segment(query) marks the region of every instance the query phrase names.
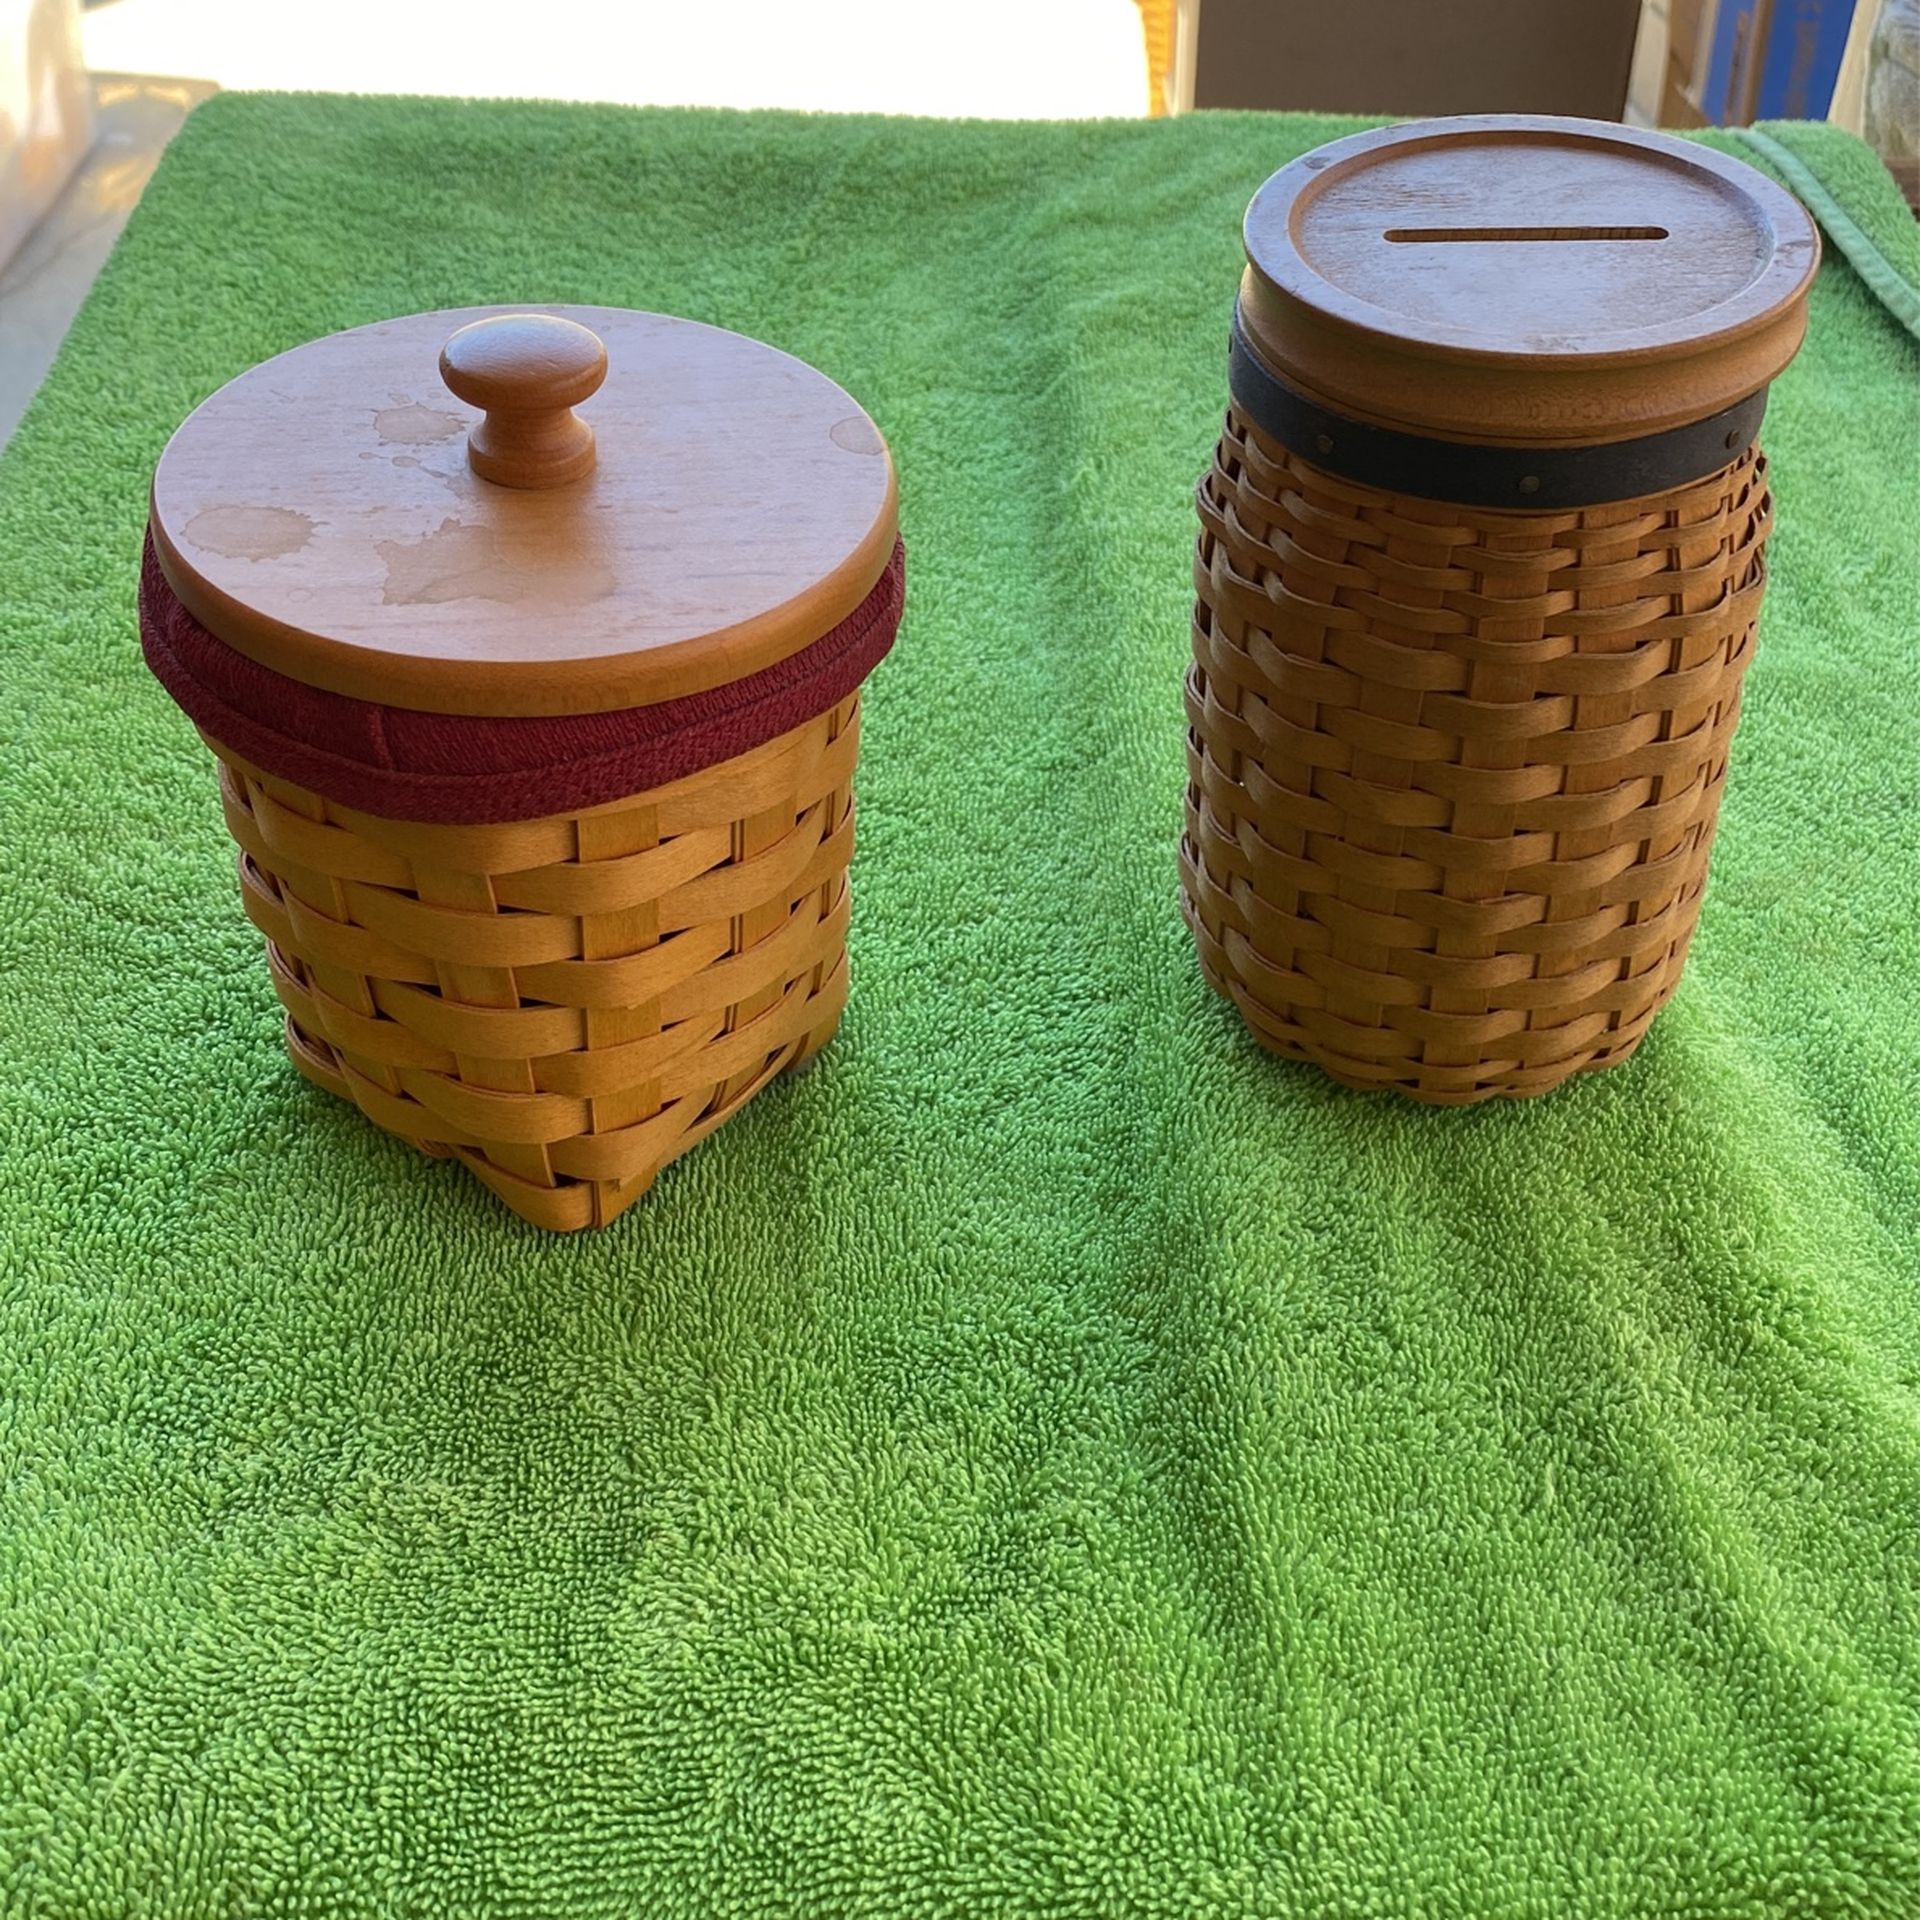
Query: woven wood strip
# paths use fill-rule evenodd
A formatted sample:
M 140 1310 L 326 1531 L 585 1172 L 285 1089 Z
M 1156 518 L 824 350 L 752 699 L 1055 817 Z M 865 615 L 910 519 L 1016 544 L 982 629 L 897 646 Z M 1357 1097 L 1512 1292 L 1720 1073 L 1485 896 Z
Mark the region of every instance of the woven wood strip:
M 521 1216 L 553 1230 L 604 1224 L 645 1193 L 660 1168 L 712 1131 L 782 1069 L 799 1065 L 831 1037 L 844 1006 L 858 694 L 771 742 L 667 786 L 575 814 L 493 826 L 420 825 L 359 813 L 259 771 L 212 740 L 247 913 L 266 936 L 271 980 L 286 1010 L 288 1050 L 301 1072 L 430 1155 L 457 1157 Z
M 1706 479 L 1666 494 L 1574 511 L 1511 513 L 1394 496 L 1330 476 L 1263 435 L 1234 406 L 1200 490 L 1182 903 L 1207 977 L 1272 1052 L 1315 1063 L 1344 1083 L 1452 1105 L 1538 1092 L 1629 1055 L 1675 987 L 1694 931 L 1761 594 L 1771 506 L 1757 447 Z

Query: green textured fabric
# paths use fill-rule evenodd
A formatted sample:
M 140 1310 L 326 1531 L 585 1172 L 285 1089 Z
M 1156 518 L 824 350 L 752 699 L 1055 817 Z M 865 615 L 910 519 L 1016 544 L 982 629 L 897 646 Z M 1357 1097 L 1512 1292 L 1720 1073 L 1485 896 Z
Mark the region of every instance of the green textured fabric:
M 1202 983 L 1175 905 L 1193 483 L 1218 422 L 1241 207 L 1268 170 L 1354 123 L 1242 115 L 1054 128 L 231 95 L 202 108 L 175 144 L 0 470 L 0 1083 L 0 1912 L 42 1920 L 151 1916 L 1902 1916 L 1920 1912 L 1920 1181 L 1914 343 L 1835 257 L 1766 422 L 1780 509 L 1771 587 L 1702 927 L 1684 987 L 1633 1063 L 1537 1102 L 1448 1113 L 1355 1096 L 1259 1053 Z M 776 1085 L 603 1234 L 547 1238 L 296 1078 L 234 881 L 207 757 L 138 659 L 132 595 L 148 473 L 173 423 L 233 373 L 310 336 L 400 311 L 497 299 L 660 306 L 765 336 L 860 394 L 897 449 L 911 562 L 906 626 L 869 689 L 848 1022 L 815 1069 Z M 1859 150 L 1823 133 L 1795 150 L 1843 191 Z
M 1819 123 L 1767 123 L 1729 131 L 1714 143 L 1763 168 L 1802 198 L 1820 224 L 1829 247 L 1837 247 L 1862 280 L 1910 333 L 1920 340 L 1920 228 L 1892 178 L 1863 144 L 1823 149 L 1835 178 L 1832 186 L 1795 149 L 1800 138 L 1825 131 Z

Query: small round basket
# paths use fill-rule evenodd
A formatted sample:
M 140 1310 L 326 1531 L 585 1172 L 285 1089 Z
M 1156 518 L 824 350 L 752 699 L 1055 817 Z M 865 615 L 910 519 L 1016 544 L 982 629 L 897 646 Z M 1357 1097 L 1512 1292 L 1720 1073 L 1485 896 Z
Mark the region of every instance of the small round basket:
M 1819 240 L 1800 205 L 1752 170 L 1695 145 L 1606 123 L 1496 116 L 1398 126 L 1331 143 L 1273 175 L 1250 204 L 1224 430 L 1200 489 L 1183 903 L 1206 975 L 1271 1051 L 1317 1064 L 1341 1082 L 1453 1105 L 1538 1092 L 1629 1055 L 1676 987 L 1697 917 L 1762 589 L 1771 504 L 1756 436 L 1769 384 L 1800 344 Z
M 247 913 L 261 930 L 294 1064 L 429 1155 L 457 1157 L 526 1220 L 561 1230 L 604 1224 L 645 1193 L 658 1170 L 831 1037 L 846 999 L 852 792 L 862 682 L 892 643 L 904 596 L 892 461 L 858 404 L 818 372 L 756 341 L 675 318 L 610 308 L 423 314 L 331 336 L 256 367 L 213 395 L 175 434 L 155 474 L 139 616 L 147 661 L 214 750 Z

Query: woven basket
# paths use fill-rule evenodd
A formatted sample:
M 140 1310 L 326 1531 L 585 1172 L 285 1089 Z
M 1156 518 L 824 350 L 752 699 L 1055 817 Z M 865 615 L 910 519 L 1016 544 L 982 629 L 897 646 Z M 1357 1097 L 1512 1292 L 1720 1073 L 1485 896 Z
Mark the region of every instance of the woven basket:
M 660 1170 L 832 1036 L 846 1001 L 854 774 L 863 681 L 893 643 L 905 596 L 891 460 L 871 420 L 826 377 L 757 342 L 668 317 L 613 309 L 417 315 L 322 339 L 229 382 L 177 432 L 158 468 L 139 596 L 148 664 L 215 753 L 247 914 L 263 934 L 292 1059 L 303 1074 L 428 1155 L 458 1159 L 527 1221 L 558 1231 L 604 1225 L 645 1193 Z M 460 413 L 426 383 L 435 359 Z
M 1355 1085 L 1448 1105 L 1535 1094 L 1630 1055 L 1677 986 L 1697 920 L 1764 582 L 1771 503 L 1756 439 L 1767 379 L 1798 345 L 1817 242 L 1795 203 L 1735 163 L 1625 128 L 1495 116 L 1386 130 L 1335 143 L 1274 176 L 1250 208 L 1225 427 L 1200 489 L 1182 896 L 1204 972 L 1264 1047 Z M 1392 301 L 1404 302 L 1401 337 L 1385 337 Z
M 520 823 L 454 826 L 392 821 L 346 808 L 239 761 L 213 739 L 227 824 L 237 842 L 244 910 L 266 937 L 273 985 L 287 1012 L 287 1048 L 300 1071 L 429 1155 L 457 1157 L 525 1219 L 561 1231 L 604 1224 L 645 1192 L 660 1169 L 715 1128 L 783 1068 L 800 1065 L 831 1038 L 845 1001 L 858 696 L 757 749 L 627 800 Z
M 1623 1060 L 1673 991 L 1696 923 L 1760 597 L 1770 506 L 1757 450 L 1695 485 L 1653 498 L 1549 514 L 1467 510 L 1385 493 L 1322 473 L 1255 430 L 1235 407 L 1200 490 L 1183 897 L 1206 975 L 1271 1051 L 1317 1063 L 1342 1082 L 1456 1104 L 1546 1090 L 1574 1072 Z

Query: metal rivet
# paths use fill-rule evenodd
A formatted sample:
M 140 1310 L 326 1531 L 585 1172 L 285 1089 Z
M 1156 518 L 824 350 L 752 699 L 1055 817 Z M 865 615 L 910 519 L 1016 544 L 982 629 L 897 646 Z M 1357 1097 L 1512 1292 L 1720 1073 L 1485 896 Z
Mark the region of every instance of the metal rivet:
M 1726 434 L 1724 444 L 1729 449 L 1734 449 L 1740 444 L 1740 431 L 1736 428 Z
M 1526 475 L 1519 481 L 1519 490 L 1523 493 L 1531 494 L 1538 491 L 1540 483 L 1539 478 L 1533 475 Z
M 1316 449 L 1324 455 L 1333 451 L 1334 442 L 1331 436 L 1323 433 L 1316 436 L 1315 443 Z

